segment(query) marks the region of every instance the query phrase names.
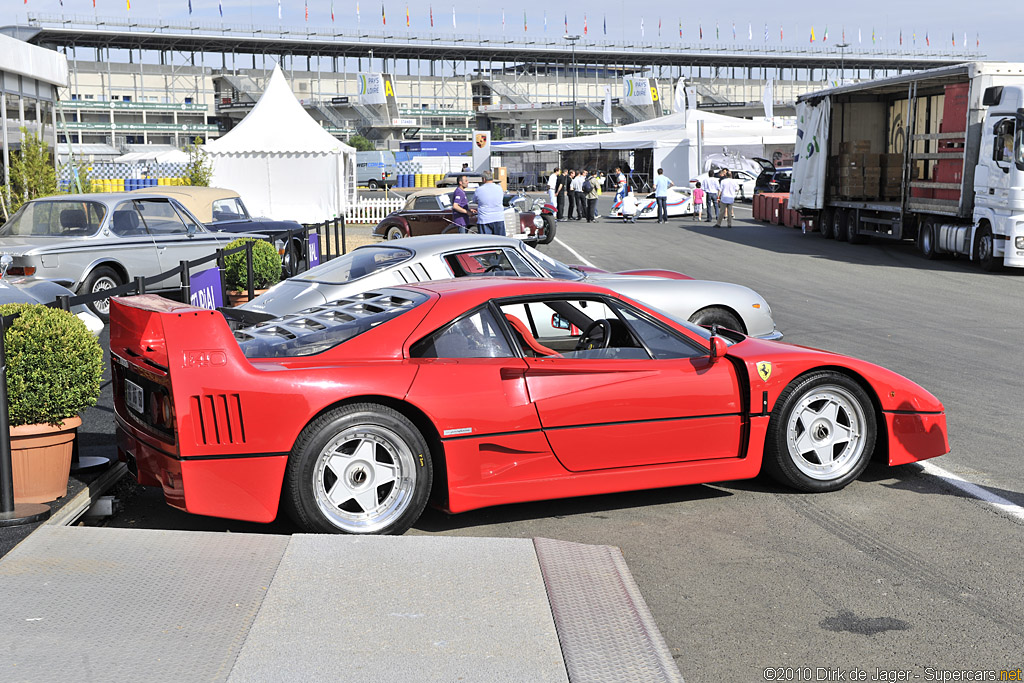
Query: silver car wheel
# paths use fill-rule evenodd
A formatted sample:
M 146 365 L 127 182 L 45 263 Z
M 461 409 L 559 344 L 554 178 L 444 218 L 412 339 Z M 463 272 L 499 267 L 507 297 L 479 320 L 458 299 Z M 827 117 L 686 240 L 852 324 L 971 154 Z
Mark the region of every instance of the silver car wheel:
M 843 387 L 830 384 L 816 387 L 799 398 L 787 421 L 786 430 L 789 457 L 801 473 L 815 480 L 828 481 L 843 477 L 860 463 L 865 446 L 864 429 L 866 422 L 864 410 L 859 401 Z
M 340 433 L 323 448 L 317 458 L 313 473 L 313 489 L 317 506 L 332 525 L 348 533 L 373 533 L 390 525 L 409 507 L 416 486 L 417 470 L 413 454 L 403 439 L 393 431 L 378 425 L 353 425 Z
M 113 278 L 106 276 L 99 276 L 92 284 L 90 291 L 93 294 L 113 289 L 119 285 Z M 109 299 L 102 299 L 92 303 L 96 312 L 102 315 L 109 315 L 109 311 L 110 303 Z

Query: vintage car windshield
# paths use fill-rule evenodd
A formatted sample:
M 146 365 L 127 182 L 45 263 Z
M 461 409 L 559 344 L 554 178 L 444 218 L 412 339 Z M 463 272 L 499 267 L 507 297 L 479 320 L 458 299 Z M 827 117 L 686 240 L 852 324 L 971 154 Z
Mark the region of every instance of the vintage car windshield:
M 30 202 L 24 205 L 0 230 L 0 235 L 15 237 L 78 237 L 91 236 L 97 232 L 107 212 L 107 208 L 101 203 L 92 201 L 72 200 L 44 200 Z
M 363 293 L 335 301 L 330 304 L 311 308 L 236 330 L 234 335 L 246 358 L 280 358 L 309 356 L 324 352 L 377 326 L 385 323 L 427 301 L 428 297 L 420 292 L 386 288 Z
M 521 246 L 535 262 L 538 265 L 551 277 L 555 279 L 571 281 L 583 280 L 584 274 L 569 267 L 531 247 L 525 244 Z
M 360 248 L 315 267 L 296 277 L 295 279 L 333 284 L 343 284 L 369 275 L 378 271 L 390 268 L 412 258 L 412 252 L 406 249 L 387 246 L 368 246 Z

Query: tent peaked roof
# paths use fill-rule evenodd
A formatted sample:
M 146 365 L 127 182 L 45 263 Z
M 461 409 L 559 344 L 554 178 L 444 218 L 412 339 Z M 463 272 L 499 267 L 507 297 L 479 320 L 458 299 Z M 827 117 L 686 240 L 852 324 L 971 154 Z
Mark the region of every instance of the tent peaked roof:
M 260 99 L 238 125 L 222 137 L 206 144 L 207 151 L 212 154 L 276 153 L 354 153 L 355 149 L 340 141 L 329 133 L 308 114 L 290 89 L 279 66 L 275 65 L 274 70 Z

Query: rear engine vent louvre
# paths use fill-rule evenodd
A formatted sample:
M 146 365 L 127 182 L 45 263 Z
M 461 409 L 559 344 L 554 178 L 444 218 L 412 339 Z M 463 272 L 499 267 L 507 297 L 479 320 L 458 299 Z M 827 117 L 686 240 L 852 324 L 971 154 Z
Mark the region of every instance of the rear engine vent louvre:
M 245 444 L 245 435 L 239 394 L 203 394 L 190 397 L 190 405 L 197 444 L 206 445 Z

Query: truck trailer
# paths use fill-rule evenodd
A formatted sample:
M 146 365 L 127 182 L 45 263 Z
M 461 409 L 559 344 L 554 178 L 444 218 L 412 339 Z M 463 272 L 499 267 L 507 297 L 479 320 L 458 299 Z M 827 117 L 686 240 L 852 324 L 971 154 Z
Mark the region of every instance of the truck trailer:
M 944 255 L 963 255 L 977 262 L 986 270 L 1024 266 L 1024 63 L 973 62 L 922 71 L 880 80 L 844 85 L 799 96 L 797 103 L 798 127 L 790 206 L 815 222 L 823 237 L 857 243 L 869 240 L 914 240 L 921 253 L 929 259 Z

